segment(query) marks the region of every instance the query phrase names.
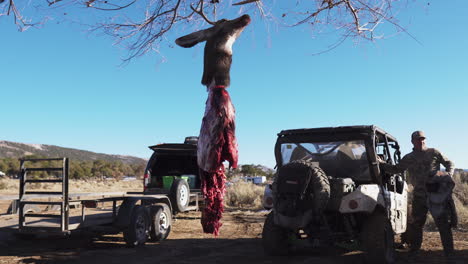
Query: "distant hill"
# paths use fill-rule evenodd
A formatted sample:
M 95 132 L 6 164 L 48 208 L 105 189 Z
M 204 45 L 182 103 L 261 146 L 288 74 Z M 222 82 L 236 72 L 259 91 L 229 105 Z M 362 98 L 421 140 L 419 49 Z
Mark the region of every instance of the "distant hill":
M 111 162 L 120 161 L 126 164 L 133 164 L 145 162 L 147 161 L 144 159 L 132 156 L 116 155 L 97 153 L 89 151 L 62 147 L 52 145 L 19 143 L 7 141 L 0 141 L 0 158 L 19 158 L 28 155 L 37 155 L 49 157 L 66 157 L 76 161 L 87 161 L 102 160 Z

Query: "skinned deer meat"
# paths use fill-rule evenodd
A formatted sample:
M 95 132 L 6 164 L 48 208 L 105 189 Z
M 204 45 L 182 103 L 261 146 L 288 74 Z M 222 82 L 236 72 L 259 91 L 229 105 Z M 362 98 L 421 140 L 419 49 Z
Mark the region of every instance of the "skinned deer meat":
M 213 233 L 216 237 L 219 233 L 219 229 L 221 226 L 220 220 L 224 211 L 223 204 L 223 200 L 225 189 L 225 178 L 223 161 L 228 161 L 230 167 L 237 168 L 238 155 L 237 144 L 235 136 L 235 110 L 231 102 L 229 94 L 223 86 L 215 86 L 208 89 L 209 95 L 206 103 L 206 107 L 199 137 L 197 153 L 200 170 L 200 175 L 202 182 L 202 190 L 205 201 L 205 207 L 203 211 L 201 220 L 204 232 L 209 233 Z
M 206 103 L 205 113 L 203 119 L 199 137 L 197 153 L 199 168 L 207 172 L 217 172 L 223 161 L 228 161 L 231 167 L 236 168 L 238 159 L 237 143 L 235 137 L 235 110 L 228 93 L 224 86 L 216 86 L 208 89 L 209 93 Z
M 235 137 L 235 111 L 226 88 L 230 85 L 230 69 L 232 61 L 232 46 L 234 42 L 240 35 L 244 29 L 251 21 L 250 16 L 246 14 L 232 20 L 222 19 L 214 23 L 210 22 L 212 27 L 185 35 L 176 40 L 176 44 L 185 48 L 189 48 L 201 42 L 206 42 L 204 53 L 204 64 L 202 84 L 208 87 L 209 93 L 198 142 L 197 152 L 198 158 L 197 162 L 200 169 L 200 177 L 202 181 L 202 190 L 206 203 L 203 211 L 201 220 L 204 232 L 211 233 L 218 235 L 221 225 L 220 221 L 223 211 L 223 199 L 225 188 L 224 161 L 228 161 L 230 167 L 236 168 L 238 159 L 237 143 Z M 193 11 L 201 14 L 203 10 L 200 6 L 201 11 Z

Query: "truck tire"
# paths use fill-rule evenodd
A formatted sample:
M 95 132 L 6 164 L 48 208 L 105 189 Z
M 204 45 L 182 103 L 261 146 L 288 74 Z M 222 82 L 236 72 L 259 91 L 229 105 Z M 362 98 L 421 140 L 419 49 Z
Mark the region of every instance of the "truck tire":
M 171 187 L 170 191 L 169 196 L 171 203 L 173 206 L 174 213 L 182 212 L 185 211 L 188 206 L 190 198 L 190 189 L 188 183 L 184 180 L 179 178 L 175 178 Z
M 361 235 L 361 239 L 365 253 L 365 263 L 395 263 L 394 234 L 390 222 L 387 218 L 385 212 L 382 210 L 375 210 L 364 223 Z
M 172 212 L 167 204 L 161 203 L 163 204 L 157 204 L 151 208 L 151 216 L 152 220 L 151 223 L 150 240 L 155 242 L 165 240 L 168 236 L 171 230 L 172 218 Z
M 264 250 L 267 255 L 280 256 L 289 254 L 289 249 L 290 245 L 289 241 L 290 231 L 282 227 L 275 225 L 274 220 L 274 213 L 273 211 L 268 214 L 263 227 L 262 236 L 262 242 Z
M 150 217 L 145 207 L 141 205 L 136 205 L 133 210 L 132 213 L 129 225 L 123 232 L 125 242 L 126 242 L 127 246 L 132 247 L 140 246 L 145 244 L 148 238 L 150 227 Z

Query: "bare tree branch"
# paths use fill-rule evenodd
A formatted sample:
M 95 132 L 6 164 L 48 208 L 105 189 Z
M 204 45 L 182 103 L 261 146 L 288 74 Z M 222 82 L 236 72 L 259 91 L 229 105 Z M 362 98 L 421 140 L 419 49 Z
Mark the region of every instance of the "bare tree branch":
M 49 6 L 50 6 L 62 1 L 63 0 L 56 0 L 52 1 L 47 1 Z
M 200 7 L 200 10 L 196 10 L 191 4 L 190 7 L 195 13 L 199 15 L 208 23 L 212 25 L 215 25 L 216 23 L 209 20 L 206 16 L 203 11 L 203 5 L 204 1 L 202 0 L 199 3 Z
M 294 26 L 296 26 L 307 22 L 312 18 L 316 17 L 317 16 L 323 11 L 327 10 L 328 9 L 332 9 L 332 8 L 341 4 L 345 2 L 346 1 L 341 1 L 334 3 L 333 3 L 330 1 L 327 6 L 317 9 L 316 11 L 308 16 L 304 19 L 301 20 L 293 25 Z
M 351 13 L 354 18 L 354 22 L 356 27 L 356 29 L 358 33 L 359 34 L 361 30 L 360 29 L 359 21 L 360 21 L 358 16 L 357 11 L 352 5 L 349 0 L 345 0 L 345 2 L 349 9 Z
M 113 4 L 111 3 L 107 3 L 111 6 L 113 6 L 113 8 L 102 8 L 93 6 L 91 2 L 95 2 L 93 1 L 89 1 L 88 3 L 91 3 L 88 6 L 99 10 L 106 11 L 115 11 L 119 10 L 124 9 L 132 5 L 137 1 L 135 0 L 127 4 L 122 6 Z
M 34 26 L 38 24 L 39 23 L 30 23 L 30 20 L 25 19 L 22 15 L 17 8 L 17 7 L 14 0 L 9 0 L 8 4 L 7 5 L 7 9 L 6 13 L 0 13 L 0 16 L 5 15 L 9 16 L 13 13 L 14 21 L 15 25 L 22 31 L 23 31 L 32 26 Z M 5 1 L 3 0 L 2 0 L 0 4 Z
M 0 16 L 11 16 L 19 30 L 25 30 L 29 27 L 45 23 L 44 19 L 39 15 L 29 15 L 31 10 L 54 11 L 66 9 L 72 9 L 82 15 L 93 14 L 92 19 L 99 20 L 90 28 L 94 32 L 100 31 L 114 37 L 116 44 L 122 45 L 129 50 L 127 61 L 151 51 L 158 49 L 163 42 L 173 43 L 167 39 L 168 33 L 176 27 L 188 27 L 194 30 L 206 23 L 214 25 L 219 11 L 222 16 L 233 15 L 235 9 L 239 13 L 252 12 L 272 23 L 277 23 L 291 27 L 305 25 L 309 25 L 318 33 L 322 27 L 342 32 L 344 38 L 340 39 L 339 43 L 351 37 L 372 40 L 384 36 L 382 32 L 376 32 L 385 21 L 399 32 L 404 32 L 417 41 L 398 21 L 393 14 L 402 3 L 409 0 L 304 0 L 286 1 L 238 0 L 233 3 L 229 1 L 213 0 L 47 0 L 34 0 L 34 6 L 27 1 L 5 0 L 0 0 Z M 211 16 L 207 16 L 208 10 L 213 12 Z M 20 7 L 16 6 L 21 3 Z
M 232 4 L 234 6 L 238 5 L 242 5 L 256 2 L 261 2 L 261 0 L 246 0 Z

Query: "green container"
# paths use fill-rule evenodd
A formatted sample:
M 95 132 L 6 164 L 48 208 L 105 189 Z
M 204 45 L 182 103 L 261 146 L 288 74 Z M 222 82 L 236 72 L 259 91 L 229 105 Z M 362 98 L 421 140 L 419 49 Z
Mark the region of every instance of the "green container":
M 184 180 L 188 183 L 189 183 L 189 177 L 184 175 L 180 177 L 177 178 L 180 178 Z
M 195 189 L 195 181 L 196 175 L 195 175 L 189 174 L 191 175 L 182 175 L 181 178 L 187 181 L 189 185 L 190 189 Z
M 163 181 L 163 188 L 166 189 L 170 189 L 171 187 L 175 176 L 164 176 L 162 177 Z
M 166 189 L 170 189 L 174 180 L 175 177 L 183 179 L 188 183 L 190 188 L 194 188 L 195 187 L 194 184 L 195 182 L 193 177 L 189 177 L 193 175 L 184 175 L 179 177 L 177 176 L 164 176 L 162 177 L 163 181 L 163 188 Z

